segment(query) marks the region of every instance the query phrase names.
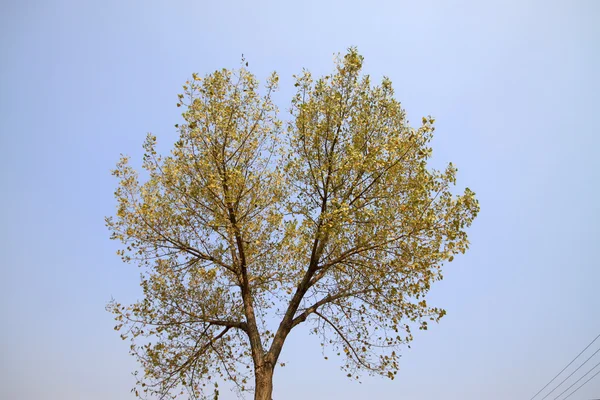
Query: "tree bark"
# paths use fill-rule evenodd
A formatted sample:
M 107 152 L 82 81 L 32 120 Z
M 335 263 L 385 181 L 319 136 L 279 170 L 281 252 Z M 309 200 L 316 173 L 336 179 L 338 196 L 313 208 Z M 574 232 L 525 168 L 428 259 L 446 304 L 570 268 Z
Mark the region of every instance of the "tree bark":
M 255 391 L 254 400 L 272 400 L 273 378 L 273 368 L 269 366 L 265 365 L 264 366 L 256 370 L 255 377 Z

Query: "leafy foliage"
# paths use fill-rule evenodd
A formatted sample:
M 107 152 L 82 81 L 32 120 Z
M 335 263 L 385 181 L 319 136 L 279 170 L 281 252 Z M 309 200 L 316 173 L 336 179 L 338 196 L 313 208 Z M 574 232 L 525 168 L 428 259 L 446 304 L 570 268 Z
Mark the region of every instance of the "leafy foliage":
M 424 299 L 433 281 L 441 279 L 440 266 L 468 248 L 466 230 L 480 209 L 472 191 L 467 188 L 461 196 L 451 194 L 457 169 L 451 164 L 442 172 L 427 169 L 435 120 L 424 117 L 418 130 L 410 127 L 387 77 L 377 86 L 361 73 L 363 59 L 354 48 L 336 62 L 334 74 L 314 80 L 309 72 L 297 75 L 290 122 L 284 126 L 270 97 L 279 82 L 275 73 L 268 79 L 265 96 L 258 95 L 259 83 L 247 69 L 217 71 L 203 78 L 196 76 L 185 84 L 178 106 L 185 107 L 179 138 L 169 156 L 161 157 L 155 150 L 156 137 L 147 136 L 143 166 L 149 177 L 142 183 L 124 156 L 113 173 L 119 179 L 117 216 L 106 219 L 113 238 L 123 242 L 122 259 L 143 266 L 142 283 L 144 299 L 134 305 L 109 304 L 124 338 L 132 340 L 131 351 L 144 367 L 135 393 L 176 396 L 186 390 L 192 399 L 206 395 L 217 377 L 234 382 L 241 391 L 255 389 L 255 398 L 270 398 L 272 373 L 286 338 L 293 328 L 305 322 L 345 360 L 343 367 L 352 378 L 361 370 L 394 378 L 398 370 L 399 349 L 411 340 L 411 324 L 427 330 L 427 321 L 438 321 L 446 311 L 429 306 Z

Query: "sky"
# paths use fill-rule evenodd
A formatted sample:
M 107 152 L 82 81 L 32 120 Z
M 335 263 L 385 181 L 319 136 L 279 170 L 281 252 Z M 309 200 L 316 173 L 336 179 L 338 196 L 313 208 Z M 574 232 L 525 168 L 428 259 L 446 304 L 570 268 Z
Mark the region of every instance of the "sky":
M 600 200 L 600 134 L 597 121 L 600 99 L 600 1 L 407 2 L 403 1 L 138 1 L 60 1 L 2 0 L 0 7 L 0 287 L 0 398 L 11 400 L 130 400 L 136 363 L 113 328 L 114 322 L 104 306 L 113 297 L 126 304 L 140 297 L 138 268 L 122 263 L 104 225 L 104 216 L 114 214 L 116 180 L 109 173 L 123 152 L 139 164 L 146 132 L 155 133 L 165 153 L 176 138 L 175 124 L 181 122 L 181 111 L 175 105 L 183 83 L 195 72 L 203 75 L 219 68 L 238 68 L 242 54 L 262 82 L 275 69 L 282 79 L 276 101 L 285 112 L 294 92 L 292 75 L 306 68 L 318 76 L 333 70 L 333 55 L 355 45 L 365 58 L 365 71 L 377 79 L 389 75 L 411 122 L 429 114 L 436 118 L 433 166 L 442 166 L 451 160 L 458 168 L 458 188 L 471 187 L 481 203 L 481 212 L 469 232 L 472 248 L 444 268 L 445 280 L 434 285 L 428 302 L 448 310 L 441 323 L 415 335 L 411 348 L 403 350 L 399 375 L 396 380 L 365 376 L 360 384 L 346 379 L 334 359 L 324 361 L 317 339 L 301 329 L 292 333 L 281 356 L 287 367 L 276 369 L 273 399 L 387 399 L 528 400 L 600 333 Z M 569 399 L 586 400 L 600 397 L 600 375 Z M 598 353 L 573 378 L 600 362 Z M 598 340 L 581 358 L 585 360 L 600 344 Z M 235 395 L 224 388 L 221 399 L 235 399 Z

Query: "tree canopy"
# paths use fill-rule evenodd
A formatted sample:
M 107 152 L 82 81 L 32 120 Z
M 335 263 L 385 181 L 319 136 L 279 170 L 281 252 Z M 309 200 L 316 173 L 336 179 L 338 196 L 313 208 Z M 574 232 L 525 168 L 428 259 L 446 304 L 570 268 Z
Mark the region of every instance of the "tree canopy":
M 411 328 L 427 329 L 428 321 L 438 321 L 446 311 L 427 304 L 425 297 L 433 282 L 442 278 L 441 266 L 469 248 L 466 231 L 480 209 L 471 189 L 459 195 L 451 193 L 457 170 L 451 163 L 443 172 L 427 168 L 435 119 L 426 116 L 418 128 L 410 127 L 389 79 L 373 85 L 369 76 L 361 73 L 363 59 L 355 49 L 348 49 L 331 74 L 315 80 L 307 70 L 295 77 L 296 92 L 292 100 L 289 120 L 282 121 L 271 96 L 279 83 L 276 73 L 270 76 L 261 95 L 258 80 L 245 67 L 235 70 L 222 69 L 202 78 L 196 74 L 185 84 L 177 105 L 184 108 L 183 123 L 178 125 L 179 139 L 168 156 L 157 155 L 155 135 L 147 135 L 142 178 L 123 156 L 113 173 L 118 179 L 116 216 L 105 219 L 114 239 L 122 242 L 121 258 L 142 267 L 143 298 L 133 305 L 109 304 L 124 339 L 131 339 L 131 351 L 142 365 L 135 394 L 171 396 L 187 393 L 191 399 L 211 395 L 220 379 L 232 382 L 240 391 L 253 390 L 255 399 L 271 399 L 273 372 L 288 334 L 296 327 L 306 323 L 328 349 L 342 357 L 342 367 L 350 378 L 362 371 L 394 378 L 399 368 L 400 349 L 412 340 Z

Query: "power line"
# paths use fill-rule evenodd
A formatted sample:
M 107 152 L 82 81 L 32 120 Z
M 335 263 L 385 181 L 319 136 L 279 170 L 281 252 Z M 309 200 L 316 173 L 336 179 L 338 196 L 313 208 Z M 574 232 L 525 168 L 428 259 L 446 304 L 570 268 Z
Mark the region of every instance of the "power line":
M 556 397 L 553 399 L 556 400 L 578 383 L 580 381 L 584 378 L 591 372 L 599 366 L 600 366 L 600 362 L 599 362 L 591 369 L 588 372 L 582 376 L 575 382 L 561 393 Z
M 600 333 L 596 338 L 585 347 L 571 362 L 565 367 L 553 378 L 541 389 L 529 400 L 533 400 L 536 397 L 554 381 L 563 372 L 582 354 L 599 338 L 600 338 Z
M 544 400 L 546 398 L 559 387 L 575 373 L 584 365 L 596 354 L 599 352 L 600 352 L 600 348 L 597 350 L 576 369 L 560 383 L 545 396 L 540 400 Z
M 590 381 L 599 374 L 600 374 L 600 371 L 599 371 L 591 377 L 591 378 L 586 381 L 575 390 L 572 392 L 566 397 L 562 400 L 565 400 L 575 393 L 576 392 L 582 387 Z

